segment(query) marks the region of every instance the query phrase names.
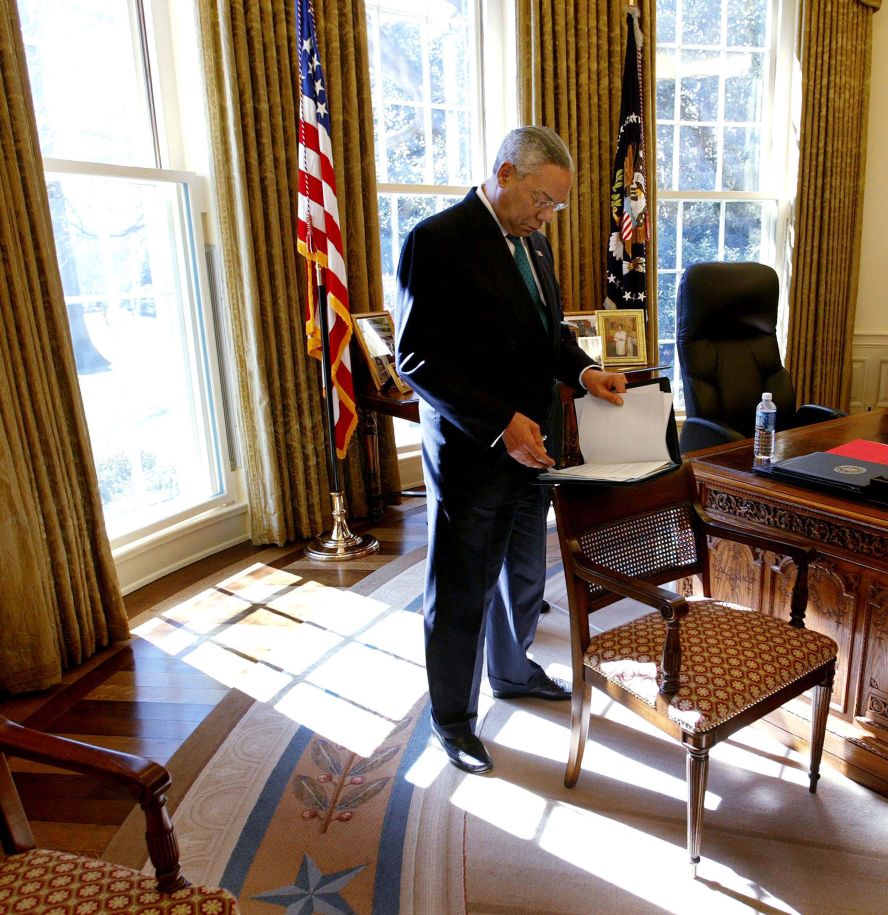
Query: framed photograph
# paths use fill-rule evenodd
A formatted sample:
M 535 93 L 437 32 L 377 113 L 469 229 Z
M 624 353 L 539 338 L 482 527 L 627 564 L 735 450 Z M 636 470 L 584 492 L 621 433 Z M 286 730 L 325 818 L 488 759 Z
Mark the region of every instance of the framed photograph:
M 410 388 L 395 372 L 395 329 L 391 314 L 387 311 L 352 314 L 352 320 L 355 334 L 366 361 L 371 378 L 377 390 L 381 391 L 392 382 L 400 393 L 410 393 Z
M 600 310 L 596 312 L 599 337 L 602 339 L 604 364 L 608 367 L 613 366 L 647 364 L 644 310 L 616 309 L 614 310 Z
M 585 353 L 598 362 L 602 362 L 602 341 L 599 333 L 597 321 L 597 312 L 593 311 L 586 312 L 565 312 L 563 319 L 563 323 L 567 324 Z

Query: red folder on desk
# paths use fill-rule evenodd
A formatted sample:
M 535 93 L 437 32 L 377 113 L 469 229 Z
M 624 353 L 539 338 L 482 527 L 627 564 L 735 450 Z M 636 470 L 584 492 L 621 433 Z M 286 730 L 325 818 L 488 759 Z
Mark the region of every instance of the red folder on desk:
M 861 439 L 857 439 L 847 443 L 828 450 L 827 453 L 839 455 L 865 461 L 888 465 L 888 444 Z

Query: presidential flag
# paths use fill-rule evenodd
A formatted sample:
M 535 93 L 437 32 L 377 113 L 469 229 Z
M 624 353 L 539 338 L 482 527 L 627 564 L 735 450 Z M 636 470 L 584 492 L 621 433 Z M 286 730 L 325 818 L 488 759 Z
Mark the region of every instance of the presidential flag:
M 299 131 L 298 216 L 297 250 L 306 258 L 308 298 L 306 309 L 306 329 L 309 355 L 323 359 L 322 325 L 318 307 L 325 307 L 332 388 L 327 402 L 332 405 L 336 454 L 342 460 L 357 423 L 353 380 L 350 365 L 349 347 L 352 331 L 342 239 L 340 230 L 326 88 L 319 54 L 311 0 L 297 0 L 301 87 Z M 317 301 L 317 285 L 326 290 L 326 303 Z M 316 264 L 320 271 L 320 285 L 316 274 Z
M 629 9 L 627 16 L 628 33 L 623 76 L 619 131 L 612 175 L 610 211 L 611 219 L 607 258 L 607 291 L 606 308 L 646 309 L 646 246 L 648 234 L 643 118 L 641 32 L 638 23 L 639 9 L 635 7 Z

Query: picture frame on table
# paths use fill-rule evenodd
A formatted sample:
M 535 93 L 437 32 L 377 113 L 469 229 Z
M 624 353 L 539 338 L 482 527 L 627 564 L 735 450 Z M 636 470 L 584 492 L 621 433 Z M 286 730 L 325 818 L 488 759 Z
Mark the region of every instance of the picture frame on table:
M 646 351 L 645 314 L 643 310 L 627 309 L 611 309 L 596 311 L 598 332 L 602 342 L 604 365 L 608 367 L 624 365 L 644 365 L 647 361 Z
M 599 334 L 596 311 L 575 311 L 564 313 L 563 321 L 569 328 L 586 354 L 595 361 L 601 363 L 602 359 L 602 341 Z
M 392 382 L 401 394 L 410 394 L 411 389 L 398 375 L 395 368 L 395 329 L 392 315 L 387 311 L 352 313 L 352 320 L 354 333 L 366 362 L 371 379 L 376 389 L 381 392 Z

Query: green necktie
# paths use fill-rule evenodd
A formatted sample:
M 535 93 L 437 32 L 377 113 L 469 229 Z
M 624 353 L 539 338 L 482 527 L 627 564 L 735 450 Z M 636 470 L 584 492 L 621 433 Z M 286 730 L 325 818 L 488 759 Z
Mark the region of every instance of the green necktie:
M 548 333 L 549 325 L 548 314 L 537 285 L 526 252 L 522 238 L 507 234 L 507 238 L 514 244 L 514 256 L 515 262 L 532 298 L 544 327 Z

